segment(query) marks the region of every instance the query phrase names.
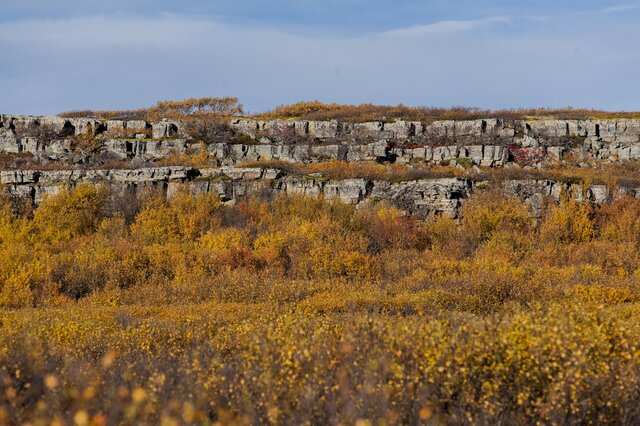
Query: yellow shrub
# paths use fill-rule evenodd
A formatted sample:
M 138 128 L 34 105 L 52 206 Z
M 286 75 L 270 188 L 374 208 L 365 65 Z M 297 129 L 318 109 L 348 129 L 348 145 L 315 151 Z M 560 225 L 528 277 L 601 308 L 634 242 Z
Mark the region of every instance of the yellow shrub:
M 220 216 L 221 204 L 218 197 L 214 193 L 202 194 L 198 196 L 189 193 L 185 190 L 181 190 L 170 202 L 170 208 L 175 217 L 180 235 L 187 240 L 192 240 L 197 238 L 209 230 L 220 226 Z
M 4 280 L 0 289 L 0 307 L 25 307 L 32 306 L 40 297 L 45 296 L 44 292 L 47 291 L 52 284 L 51 279 L 51 267 L 46 260 L 36 260 L 22 265 L 10 273 Z
M 95 231 L 103 217 L 103 209 L 107 200 L 106 193 L 103 189 L 88 185 L 82 185 L 72 190 L 63 190 L 59 195 L 46 197 L 40 206 L 35 212 L 34 222 L 39 232 L 38 240 L 54 241 L 68 240 L 80 235 Z
M 162 243 L 179 237 L 179 226 L 173 212 L 166 201 L 159 198 L 155 198 L 137 215 L 135 221 L 131 227 L 132 234 L 143 241 L 147 244 Z
M 400 248 L 408 248 L 416 246 L 417 242 L 417 231 L 416 233 L 417 220 L 405 214 L 405 213 L 394 207 L 382 203 L 371 208 L 360 210 L 357 215 L 358 224 L 364 231 L 371 242 L 372 251 L 379 251 Z
M 0 307 L 7 307 L 11 308 L 32 306 L 35 298 L 31 289 L 31 284 L 32 278 L 29 272 L 24 270 L 11 275 L 4 281 L 0 294 Z
M 546 217 L 541 226 L 540 231 L 542 238 L 548 241 L 567 242 L 575 242 L 580 243 L 590 241 L 594 236 L 595 231 L 592 216 L 592 208 L 587 202 L 580 203 L 573 199 L 568 200 L 563 200 L 558 206 L 552 207 L 551 211 Z
M 199 252 L 199 256 L 201 264 L 206 267 L 212 267 L 213 271 L 217 267 L 235 268 L 252 264 L 253 260 L 250 248 L 250 240 L 247 234 L 238 228 L 222 228 L 217 231 L 207 233 L 200 238 L 196 247 Z
M 462 229 L 467 237 L 479 242 L 486 241 L 495 231 L 505 231 L 513 233 L 525 233 L 532 227 L 533 221 L 529 211 L 522 201 L 514 197 L 510 197 L 498 192 L 488 191 L 490 192 L 481 192 L 471 197 L 466 201 L 462 210 Z
M 259 235 L 254 242 L 254 254 L 257 260 L 265 267 L 270 267 L 281 268 L 285 273 L 288 269 L 291 260 L 289 256 L 287 246 L 288 241 L 282 233 L 277 232 L 275 233 L 271 233 Z
M 640 245 L 640 204 L 634 199 L 630 197 L 625 197 L 613 201 L 612 203 L 603 205 L 597 212 L 595 220 L 600 232 L 602 238 L 609 241 L 622 241 Z

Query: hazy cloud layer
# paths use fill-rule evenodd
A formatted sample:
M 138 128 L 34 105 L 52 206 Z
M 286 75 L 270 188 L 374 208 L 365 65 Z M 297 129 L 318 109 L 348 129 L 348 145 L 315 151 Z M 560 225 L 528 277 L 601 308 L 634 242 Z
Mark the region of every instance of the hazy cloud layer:
M 446 19 L 396 28 L 347 33 L 328 29 L 256 25 L 205 16 L 162 14 L 153 16 L 85 15 L 51 18 L 18 18 L 0 22 L 0 87 L 0 112 L 53 113 L 67 109 L 141 107 L 162 99 L 227 95 L 239 96 L 250 110 L 259 111 L 277 104 L 312 99 L 341 102 L 406 103 L 416 105 L 467 105 L 493 108 L 527 106 L 578 106 L 640 110 L 640 86 L 636 80 L 640 65 L 640 29 L 637 24 L 638 11 L 635 4 L 608 4 L 601 7 L 555 14 L 525 15 L 494 14 L 471 19 Z

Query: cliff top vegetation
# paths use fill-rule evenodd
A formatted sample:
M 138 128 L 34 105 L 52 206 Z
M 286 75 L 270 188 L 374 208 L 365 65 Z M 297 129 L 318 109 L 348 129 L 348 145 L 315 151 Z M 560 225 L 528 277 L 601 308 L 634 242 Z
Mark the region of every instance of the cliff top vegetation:
M 238 99 L 233 97 L 207 97 L 189 99 L 181 101 L 162 101 L 151 107 L 133 110 L 82 110 L 63 112 L 58 115 L 68 118 L 89 117 L 100 119 L 140 119 L 150 121 L 156 121 L 164 118 L 185 120 L 196 119 L 218 120 L 234 117 L 245 117 L 266 120 L 278 119 L 293 120 L 336 120 L 350 122 L 406 120 L 428 122 L 443 120 L 469 120 L 485 118 L 518 119 L 542 118 L 583 120 L 590 119 L 609 119 L 640 118 L 640 112 L 610 111 L 567 107 L 558 109 L 550 108 L 527 108 L 492 110 L 457 106 L 449 108 L 421 107 L 401 105 L 380 105 L 366 104 L 354 105 L 308 101 L 278 106 L 269 111 L 246 115 Z

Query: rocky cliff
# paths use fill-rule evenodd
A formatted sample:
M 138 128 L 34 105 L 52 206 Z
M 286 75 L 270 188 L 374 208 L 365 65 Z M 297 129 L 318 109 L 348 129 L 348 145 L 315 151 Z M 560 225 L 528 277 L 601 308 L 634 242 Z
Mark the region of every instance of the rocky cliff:
M 11 196 L 31 198 L 37 205 L 46 194 L 55 194 L 64 188 L 85 184 L 104 185 L 117 192 L 135 193 L 146 188 L 156 188 L 171 197 L 182 189 L 195 193 L 215 193 L 224 202 L 234 202 L 253 196 L 270 198 L 279 194 L 300 195 L 338 199 L 345 203 L 355 205 L 374 202 L 386 201 L 410 213 L 423 218 L 435 214 L 443 214 L 453 217 L 457 216 L 462 202 L 475 191 L 484 189 L 491 185 L 496 185 L 508 194 L 520 197 L 530 205 L 536 217 L 547 201 L 557 202 L 563 194 L 572 194 L 579 200 L 586 200 L 599 204 L 624 195 L 640 196 L 640 188 L 621 187 L 611 190 L 605 185 L 591 185 L 542 179 L 510 179 L 492 183 L 471 177 L 428 178 L 399 182 L 364 179 L 329 179 L 313 176 L 293 176 L 277 169 L 225 167 L 200 169 L 179 166 L 152 168 L 99 170 L 20 170 L 0 172 L 0 183 Z
M 104 120 L 0 115 L 0 152 L 31 154 L 44 162 L 60 160 L 78 164 L 89 164 L 115 160 L 140 162 L 153 162 L 172 155 L 189 153 L 199 149 L 196 142 L 206 138 L 206 151 L 221 164 L 227 165 L 254 160 L 279 160 L 293 162 L 316 162 L 332 160 L 352 162 L 367 161 L 444 163 L 459 160 L 486 167 L 500 167 L 511 164 L 529 165 L 557 161 L 622 161 L 640 158 L 640 119 L 606 120 L 504 120 L 438 121 L 431 123 L 401 121 L 356 123 L 305 121 L 260 121 L 248 119 L 237 119 L 209 130 L 204 137 L 190 135 L 190 130 L 184 123 L 168 121 L 157 122 Z M 90 148 L 78 143 L 78 138 L 91 139 Z
M 372 179 L 328 179 L 322 176 L 298 176 L 277 168 L 236 167 L 241 162 L 263 160 L 308 163 L 328 161 L 456 165 L 460 166 L 541 168 L 550 163 L 570 162 L 584 165 L 595 162 L 621 162 L 640 158 L 640 120 L 508 120 L 439 121 L 428 123 L 403 121 L 358 123 L 303 121 L 263 121 L 240 119 L 210 127 L 194 136 L 194 126 L 174 121 L 150 122 L 0 115 L 0 150 L 10 166 L 0 173 L 0 184 L 14 197 L 28 197 L 37 204 L 45 195 L 58 192 L 61 188 L 85 183 L 109 185 L 119 191 L 135 191 L 147 187 L 159 188 L 170 196 L 182 186 L 193 192 L 215 192 L 224 201 L 232 202 L 248 196 L 271 196 L 280 193 L 338 198 L 346 203 L 355 204 L 385 200 L 422 217 L 434 214 L 457 215 L 461 202 L 473 192 L 490 184 L 478 174 L 468 177 L 426 178 L 392 182 Z M 611 188 L 605 186 L 536 179 L 502 179 L 491 184 L 501 186 L 504 191 L 526 199 L 536 213 L 547 200 L 558 200 L 562 193 L 569 192 L 599 204 L 623 194 L 634 195 L 640 191 L 630 185 Z M 205 151 L 213 167 L 156 166 L 152 163 Z M 10 164 L 13 157 L 30 159 L 29 170 Z M 100 166 L 116 161 L 119 166 L 108 168 Z

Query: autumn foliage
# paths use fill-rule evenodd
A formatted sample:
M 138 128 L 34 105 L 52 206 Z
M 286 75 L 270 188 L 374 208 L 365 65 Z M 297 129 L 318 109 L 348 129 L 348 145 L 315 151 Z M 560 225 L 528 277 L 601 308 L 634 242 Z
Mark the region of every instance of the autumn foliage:
M 578 120 L 591 119 L 609 119 L 640 118 L 640 113 L 623 111 L 618 112 L 576 108 L 526 108 L 502 110 L 491 110 L 458 106 L 450 108 L 418 106 L 361 104 L 357 105 L 320 102 L 316 100 L 278 106 L 268 111 L 251 115 L 250 117 L 263 120 L 281 119 L 288 120 L 335 120 L 349 122 L 408 120 L 428 123 L 439 120 L 469 120 L 495 118 L 509 120 L 535 118 L 574 119 Z M 182 101 L 162 101 L 151 107 L 134 110 L 80 110 L 64 112 L 58 115 L 69 118 L 90 117 L 100 119 L 140 119 L 155 121 L 165 118 L 189 121 L 194 118 L 213 120 L 244 115 L 243 107 L 237 98 L 229 97 L 190 98 Z
M 383 202 L 355 207 L 328 200 L 288 197 L 223 204 L 213 195 L 192 195 L 184 190 L 169 200 L 153 191 L 145 194 L 123 215 L 123 196 L 104 188 L 82 186 L 47 198 L 36 211 L 4 200 L 0 220 L 0 424 L 194 424 L 351 424 L 638 423 L 640 411 L 640 201 L 624 197 L 600 208 L 568 198 L 548 206 L 541 219 L 532 218 L 526 204 L 487 188 L 466 201 L 460 221 L 441 216 L 422 222 Z
M 278 106 L 270 111 L 256 115 L 260 119 L 290 119 L 313 120 L 335 120 L 351 122 L 382 121 L 391 121 L 398 119 L 424 122 L 428 123 L 439 120 L 469 120 L 493 118 L 512 120 L 539 117 L 562 119 L 605 119 L 638 118 L 640 114 L 636 112 L 614 112 L 574 108 L 553 109 L 549 108 L 527 108 L 504 110 L 491 110 L 476 108 L 460 107 L 443 108 L 433 107 L 415 107 L 403 105 L 381 105 L 367 104 L 353 105 L 332 103 L 328 104 L 317 101 L 310 101 Z
M 143 120 L 152 121 L 159 121 L 163 119 L 186 120 L 199 119 L 217 120 L 243 114 L 243 107 L 239 102 L 237 98 L 229 97 L 205 97 L 203 98 L 192 98 L 180 101 L 175 101 L 171 100 L 158 102 L 152 107 L 134 110 L 79 110 L 60 113 L 59 116 L 67 118 L 80 118 L 89 117 L 99 119 Z

